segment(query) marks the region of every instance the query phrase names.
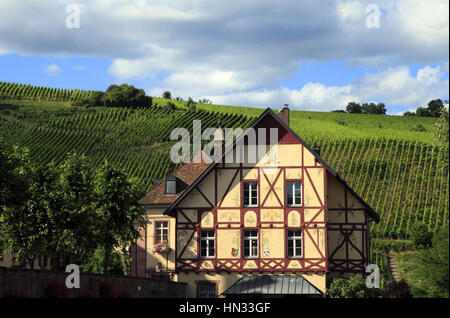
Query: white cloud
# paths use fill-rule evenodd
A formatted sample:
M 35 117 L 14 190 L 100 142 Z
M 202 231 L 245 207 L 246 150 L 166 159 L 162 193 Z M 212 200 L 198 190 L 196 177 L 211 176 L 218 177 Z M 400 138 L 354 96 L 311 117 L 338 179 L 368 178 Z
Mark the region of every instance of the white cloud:
M 60 74 L 61 72 L 62 74 L 62 69 L 58 66 L 55 64 L 53 64 L 45 68 L 44 72 L 48 75 L 51 76 L 55 76 Z
M 397 4 L 397 10 L 391 11 L 390 15 L 393 19 L 397 19 L 399 28 L 401 33 L 408 37 L 408 39 L 418 41 L 424 48 L 435 47 L 443 48 L 445 44 L 448 51 L 449 21 L 449 5 L 448 1 L 438 0 L 429 0 L 425 1 L 415 0 L 410 0 L 408 1 L 399 1 Z M 448 41 L 442 41 L 445 37 Z
M 218 104 L 245 105 L 259 107 L 265 107 L 270 106 L 276 108 L 286 103 L 290 104 L 292 108 L 306 110 L 327 111 L 339 109 L 344 109 L 348 101 L 365 102 L 383 102 L 387 105 L 410 105 L 416 108 L 425 105 L 432 99 L 448 96 L 448 88 L 449 82 L 448 78 L 443 79 L 444 73 L 442 66 L 426 66 L 417 72 L 416 76 L 412 75 L 407 67 L 392 68 L 375 74 L 368 74 L 351 82 L 347 85 L 341 86 L 326 86 L 321 83 L 308 83 L 301 88 L 297 89 L 282 88 L 270 90 L 253 91 L 206 97 Z
M 361 23 L 365 18 L 365 7 L 362 1 L 341 1 L 337 3 L 337 13 L 339 17 L 343 22 L 348 23 Z
M 198 98 L 215 95 L 218 100 L 234 100 L 238 97 L 245 98 L 234 103 L 243 105 L 247 99 L 254 104 L 273 103 L 290 95 L 291 104 L 316 109 L 329 109 L 357 96 L 363 99 L 373 96 L 386 102 L 409 101 L 414 105 L 424 98 L 442 90 L 442 81 L 435 80 L 445 69 L 425 68 L 416 76 L 410 75 L 407 65 L 416 64 L 436 65 L 446 63 L 448 69 L 449 4 L 447 0 L 376 0 L 382 13 L 379 29 L 368 29 L 365 24 L 367 16 L 366 8 L 373 0 L 350 0 L 294 1 L 274 3 L 268 0 L 231 0 L 210 2 L 206 0 L 82 0 L 76 1 L 83 5 L 80 20 L 80 29 L 66 29 L 65 24 L 65 6 L 73 1 L 42 0 L 38 2 L 30 0 L 0 0 L 0 53 L 10 52 L 33 55 L 100 57 L 112 59 L 109 74 L 120 80 L 148 80 L 153 93 L 169 89 L 177 96 Z M 297 73 L 301 62 L 308 61 L 322 62 L 332 60 L 348 60 L 350 66 L 383 68 L 382 72 L 366 76 L 344 86 L 326 86 L 320 83 L 310 83 L 296 90 L 279 87 L 279 83 Z M 412 85 L 410 91 L 405 90 L 407 85 Z

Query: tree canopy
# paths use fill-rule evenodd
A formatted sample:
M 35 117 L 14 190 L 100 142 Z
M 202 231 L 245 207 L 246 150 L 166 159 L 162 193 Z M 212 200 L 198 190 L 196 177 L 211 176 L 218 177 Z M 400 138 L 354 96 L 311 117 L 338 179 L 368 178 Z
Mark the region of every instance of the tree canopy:
M 411 278 L 420 283 L 418 286 L 412 286 L 411 293 L 416 297 L 430 297 L 434 298 L 439 297 L 449 298 L 449 229 L 448 225 L 434 235 L 431 248 L 424 249 L 420 251 L 411 269 Z
M 110 85 L 106 91 L 107 92 L 96 91 L 92 92 L 89 96 L 79 100 L 74 101 L 73 105 L 78 106 L 84 106 L 91 107 L 95 106 L 118 107 L 130 107 L 134 108 L 139 107 L 150 107 L 152 104 L 152 98 L 146 95 L 143 89 L 138 89 L 131 85 L 125 84 L 119 85 Z
M 139 235 L 138 228 L 144 226 L 144 222 L 142 206 L 139 203 L 140 198 L 144 195 L 144 191 L 136 184 L 129 181 L 125 173 L 120 170 L 115 168 L 107 162 L 103 166 L 98 169 L 94 180 L 94 192 L 96 199 L 96 210 L 97 232 L 98 241 L 103 248 L 104 252 L 104 273 L 107 273 L 113 251 L 135 240 Z
M 53 163 L 43 166 L 30 161 L 28 151 L 16 151 L 12 153 L 0 152 L 9 162 L 15 162 L 17 166 L 5 167 L 8 174 L 15 175 L 23 181 L 23 188 L 26 195 L 21 202 L 10 202 L 2 196 L 2 200 L 5 204 L 0 219 L 0 230 L 3 234 L 4 248 L 14 253 L 22 259 L 32 268 L 34 261 L 39 255 L 45 255 L 55 259 L 61 255 L 70 256 L 72 261 L 79 265 L 93 263 L 92 257 L 98 259 L 99 255 L 104 255 L 102 272 L 107 273 L 111 267 L 110 263 L 116 262 L 115 254 L 119 251 L 125 261 L 128 256 L 128 248 L 139 235 L 138 229 L 144 225 L 143 210 L 138 201 L 143 195 L 143 191 L 138 183 L 129 179 L 125 173 L 106 162 L 97 169 L 92 169 L 88 159 L 75 153 L 69 153 L 66 160 L 58 166 Z M 102 253 L 97 252 L 101 247 Z
M 362 105 L 358 103 L 354 102 L 349 102 L 347 105 L 346 110 L 348 113 L 363 114 L 386 114 L 386 110 L 385 105 L 384 103 L 378 103 L 376 104 L 372 102 L 370 103 L 363 103 Z
M 362 108 L 360 104 L 355 102 L 349 102 L 346 108 L 346 111 L 349 113 L 362 113 Z
M 440 99 L 436 99 L 428 102 L 428 107 L 418 107 L 415 112 L 408 111 L 403 114 L 405 116 L 412 116 L 433 117 L 440 117 L 442 111 L 445 107 L 443 101 Z
M 0 138 L 0 207 L 5 206 L 21 204 L 27 195 L 27 179 L 22 176 L 23 171 L 19 168 L 21 167 L 20 162 L 21 156 L 18 152 L 18 148 L 11 150 L 6 148 L 3 144 Z M 1 215 L 1 209 L 0 211 L 0 217 Z
M 162 97 L 163 95 L 163 98 L 167 99 L 171 99 L 171 92 L 169 91 L 164 91 Z
M 354 274 L 347 278 L 343 277 L 337 277 L 332 280 L 330 285 L 327 289 L 327 296 L 331 298 L 370 298 L 377 297 L 381 296 L 381 292 L 379 289 L 366 287 L 366 282 L 362 275 Z

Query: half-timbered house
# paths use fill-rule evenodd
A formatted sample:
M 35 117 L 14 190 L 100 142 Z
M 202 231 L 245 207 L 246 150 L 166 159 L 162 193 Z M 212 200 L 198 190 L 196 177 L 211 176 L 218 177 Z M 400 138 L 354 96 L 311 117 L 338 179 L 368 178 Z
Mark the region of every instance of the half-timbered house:
M 188 284 L 187 297 L 208 297 L 254 295 L 320 295 L 325 293 L 327 278 L 346 273 L 363 272 L 369 260 L 369 222 L 378 220 L 378 216 L 320 156 L 318 150 L 313 150 L 289 128 L 289 110 L 286 106 L 278 115 L 268 108 L 251 126 L 256 132 L 260 128 L 277 128 L 277 161 L 268 160 L 266 155 L 251 164 L 247 157 L 243 162 L 209 161 L 187 163 L 148 192 L 141 202 L 145 207 L 148 222 L 133 252 L 132 275 L 170 279 Z M 267 155 L 271 152 L 270 143 L 267 149 Z

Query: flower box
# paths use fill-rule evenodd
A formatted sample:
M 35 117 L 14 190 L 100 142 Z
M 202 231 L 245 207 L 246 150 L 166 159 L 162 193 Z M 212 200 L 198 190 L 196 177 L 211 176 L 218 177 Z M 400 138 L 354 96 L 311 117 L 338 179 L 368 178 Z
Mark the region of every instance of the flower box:
M 170 250 L 170 248 L 165 244 L 158 244 L 152 247 L 152 252 L 155 253 L 160 253 L 169 252 Z

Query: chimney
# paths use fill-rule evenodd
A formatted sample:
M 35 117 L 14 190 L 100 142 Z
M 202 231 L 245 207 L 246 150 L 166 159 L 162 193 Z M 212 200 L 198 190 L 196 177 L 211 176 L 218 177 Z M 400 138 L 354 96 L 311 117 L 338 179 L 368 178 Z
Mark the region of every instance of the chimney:
M 289 109 L 288 104 L 284 104 L 284 105 L 283 109 L 279 111 L 279 114 L 278 114 L 283 122 L 289 127 Z

